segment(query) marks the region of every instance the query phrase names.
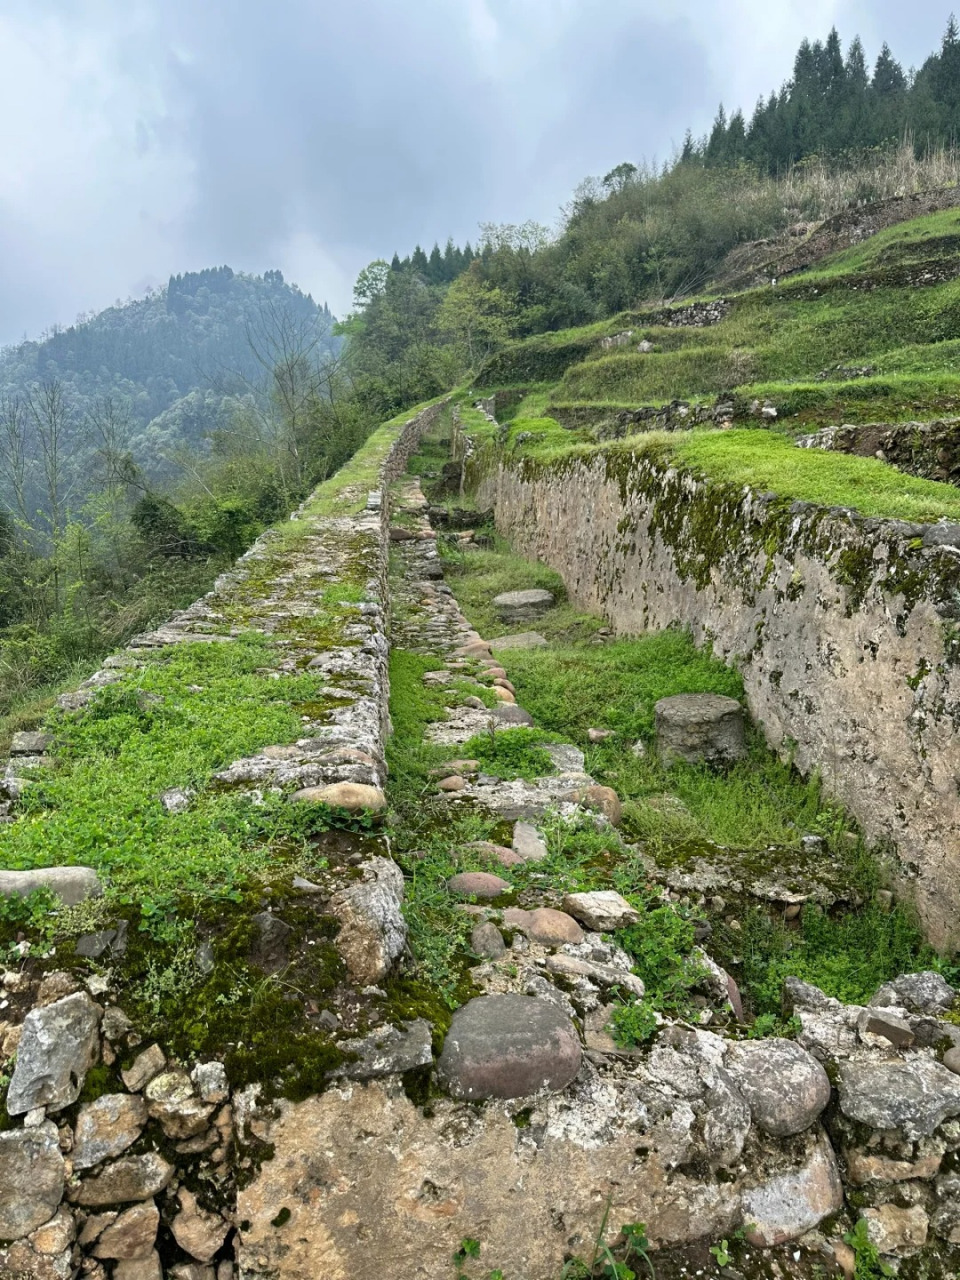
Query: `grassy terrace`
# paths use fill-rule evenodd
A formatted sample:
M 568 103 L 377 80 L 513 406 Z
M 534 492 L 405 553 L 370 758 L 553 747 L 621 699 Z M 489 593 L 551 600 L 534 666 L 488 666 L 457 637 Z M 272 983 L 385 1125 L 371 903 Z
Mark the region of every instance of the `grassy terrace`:
M 855 509 L 867 516 L 931 522 L 941 519 L 960 520 L 960 491 L 950 484 L 920 479 L 903 473 L 875 459 L 797 448 L 790 437 L 773 431 L 750 429 L 643 432 L 608 444 L 591 444 L 587 432 L 566 430 L 550 417 L 535 419 L 517 418 L 510 424 L 506 447 L 512 457 L 530 457 L 548 465 L 570 456 L 588 457 L 622 453 L 651 457 L 665 464 L 677 464 L 718 481 L 829 507 L 840 506 Z M 484 420 L 480 437 L 492 439 L 492 429 Z M 463 412 L 465 426 L 471 429 L 469 411 Z
M 537 728 L 471 740 L 454 753 L 481 759 L 484 771 L 503 778 L 535 777 L 549 771 L 541 744 L 565 740 L 583 748 L 589 773 L 615 789 L 625 804 L 622 831 L 596 830 L 590 822 L 549 817 L 542 823 L 549 852 L 546 862 L 506 870 L 469 846 L 471 841 L 509 838 L 496 817 L 451 808 L 435 799 L 435 769 L 452 749 L 424 745 L 424 732 L 430 721 L 442 719 L 449 693 L 422 684 L 422 673 L 441 664 L 413 653 L 393 652 L 391 674 L 394 735 L 389 744 L 393 850 L 408 874 L 408 916 L 419 977 L 452 1008 L 464 998 L 469 925 L 445 892 L 445 880 L 456 870 L 491 869 L 511 882 L 511 900 L 526 906 L 556 900 L 566 891 L 616 887 L 644 914 L 640 925 L 619 935 L 647 986 L 648 999 L 638 1005 L 625 1001 L 613 1018 L 617 1036 L 626 1045 L 644 1041 L 654 1029 L 654 1012 L 692 1016 L 690 996 L 699 976 L 693 949 L 695 919 L 706 913 L 714 927 L 709 950 L 736 974 L 755 1023 L 752 1034 L 790 1033 L 780 1019 L 781 986 L 787 974 L 796 974 L 847 1000 L 865 1000 L 887 976 L 936 962 L 907 911 L 886 912 L 873 904 L 879 870 L 846 813 L 823 794 L 817 778 L 805 779 L 752 735 L 748 759 L 726 772 L 679 764 L 664 768 L 652 749 L 654 704 L 662 697 L 689 692 L 715 692 L 738 698 L 744 694 L 740 675 L 694 644 L 685 632 L 669 631 L 597 645 L 599 619 L 576 613 L 554 571 L 519 556 L 494 535 L 491 548 L 480 550 L 441 542 L 447 580 L 472 624 L 485 637 L 508 631 L 491 610 L 490 599 L 501 590 L 545 587 L 558 601 L 535 625 L 550 641 L 546 648 L 498 651 L 523 705 L 534 715 Z M 666 869 L 721 850 L 744 880 L 805 866 L 803 837 L 811 833 L 825 842 L 820 870 L 864 906 L 828 914 L 809 907 L 799 929 L 747 897 L 728 891 L 719 912 L 665 900 L 650 873 L 649 860 Z M 436 473 L 437 451 L 430 443 L 411 469 Z M 591 744 L 587 731 L 598 726 L 612 731 L 604 743 Z M 570 435 L 546 423 L 545 434 Z
M 531 338 L 495 355 L 480 372 L 479 385 L 486 388 L 552 383 L 552 393 L 519 406 L 525 417 L 549 411 L 549 405 L 592 405 L 598 411 L 683 399 L 714 401 L 718 395 L 733 396 L 739 414 L 755 399 L 772 400 L 789 426 L 801 427 L 841 421 L 899 421 L 960 411 L 960 279 L 917 285 L 905 282 L 904 273 L 929 269 L 934 276 L 952 273 L 960 241 L 960 215 L 953 209 L 893 227 L 803 273 L 770 287 L 739 295 L 725 320 L 705 329 L 660 327 L 644 323 L 643 313 L 624 313 L 609 322 Z M 655 345 L 654 353 L 640 355 L 631 346 L 604 352 L 600 337 L 629 328 Z

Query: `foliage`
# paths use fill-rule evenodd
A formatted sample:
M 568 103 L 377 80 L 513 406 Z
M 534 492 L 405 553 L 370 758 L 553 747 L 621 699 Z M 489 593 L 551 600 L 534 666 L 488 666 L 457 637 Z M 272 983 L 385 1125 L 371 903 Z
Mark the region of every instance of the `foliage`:
M 868 1225 L 866 1218 L 859 1218 L 853 1229 L 844 1236 L 844 1241 L 853 1249 L 855 1258 L 855 1280 L 881 1280 L 896 1274 L 893 1268 L 881 1259 L 878 1248 L 869 1240 Z
M 542 730 L 515 728 L 508 731 L 477 735 L 462 745 L 463 758 L 478 760 L 483 772 L 508 780 L 521 778 L 530 781 L 556 771 L 551 757 L 543 748 L 543 744 L 558 739 L 556 735 L 546 734 Z
M 295 705 L 321 697 L 322 676 L 302 675 L 271 680 L 263 671 L 273 663 L 270 645 L 255 637 L 238 637 L 232 644 L 179 646 L 147 661 L 144 668 L 103 689 L 83 713 L 55 721 L 58 768 L 31 781 L 23 800 L 24 818 L 0 830 L 0 852 L 5 866 L 15 868 L 77 864 L 94 866 L 109 883 L 112 899 L 136 907 L 146 923 L 161 923 L 182 897 L 197 893 L 207 898 L 235 899 L 250 875 L 275 867 L 281 845 L 295 857 L 312 825 L 322 830 L 324 814 L 307 815 L 270 797 L 261 805 L 208 785 L 212 773 L 272 742 L 295 740 L 302 724 Z M 159 796 L 174 787 L 200 789 L 188 813 L 167 814 Z
M 845 1003 L 866 1005 L 881 985 L 901 973 L 940 966 L 936 956 L 925 943 L 916 921 L 906 908 L 898 906 L 888 913 L 871 903 L 858 909 L 834 916 L 807 904 L 799 931 L 783 926 L 758 907 L 746 912 L 741 919 L 741 928 L 735 935 L 724 927 L 716 931 L 712 943 L 717 961 L 741 972 L 740 990 L 755 1014 L 780 1018 L 783 981 L 792 975 L 812 984 Z

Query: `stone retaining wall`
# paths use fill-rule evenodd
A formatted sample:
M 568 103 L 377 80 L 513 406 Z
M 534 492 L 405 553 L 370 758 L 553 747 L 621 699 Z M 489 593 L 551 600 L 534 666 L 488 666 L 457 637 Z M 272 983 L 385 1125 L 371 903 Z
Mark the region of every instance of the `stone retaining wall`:
M 623 447 L 544 462 L 509 458 L 488 445 L 466 464 L 481 506 L 494 506 L 497 526 L 521 552 L 559 570 L 576 605 L 601 614 L 625 634 L 680 624 L 742 671 L 750 710 L 773 747 L 791 755 L 804 773 L 820 770 L 829 790 L 857 817 L 868 837 L 897 850 L 893 868 L 899 888 L 914 897 L 932 941 L 947 949 L 960 943 L 960 801 L 960 677 L 956 665 L 960 593 L 960 527 L 874 520 L 713 483 Z

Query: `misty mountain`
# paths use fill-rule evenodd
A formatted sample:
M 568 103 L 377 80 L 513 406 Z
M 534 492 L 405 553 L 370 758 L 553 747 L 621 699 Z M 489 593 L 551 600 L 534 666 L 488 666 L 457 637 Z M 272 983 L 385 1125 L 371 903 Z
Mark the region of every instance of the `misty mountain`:
M 167 287 L 80 319 L 74 325 L 0 351 L 0 400 L 26 403 L 43 388 L 56 384 L 61 390 L 66 432 L 73 452 L 82 456 L 98 445 L 96 423 L 108 417 L 116 446 L 130 452 L 137 464 L 152 478 L 170 473 L 172 455 L 185 446 L 204 452 L 213 433 L 226 428 L 239 406 L 252 404 L 260 395 L 279 353 L 296 346 L 312 361 L 334 355 L 341 341 L 333 335 L 334 318 L 327 307 L 285 281 L 279 270 L 251 276 L 225 266 L 170 277 Z

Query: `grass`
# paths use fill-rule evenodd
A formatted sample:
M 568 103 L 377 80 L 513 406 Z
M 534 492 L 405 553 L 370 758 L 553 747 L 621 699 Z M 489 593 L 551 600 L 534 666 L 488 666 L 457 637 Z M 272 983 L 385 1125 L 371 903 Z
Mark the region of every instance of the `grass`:
M 258 803 L 208 788 L 211 774 L 271 743 L 293 741 L 303 729 L 295 705 L 322 698 L 323 678 L 311 675 L 271 677 L 260 672 L 274 663 L 271 645 L 249 635 L 226 645 L 180 645 L 148 661 L 145 667 L 103 690 L 79 717 L 55 717 L 56 767 L 31 783 L 22 802 L 22 820 L 0 829 L 0 860 L 10 869 L 63 865 L 93 865 L 108 883 L 111 901 L 139 906 L 144 919 L 161 918 L 183 897 L 235 898 L 252 875 L 275 869 L 280 844 L 290 852 L 301 846 L 311 826 L 304 814 L 270 797 Z M 159 800 L 164 791 L 174 788 L 199 788 L 199 793 L 188 813 L 168 814 Z
M 954 486 L 906 475 L 877 460 L 796 448 L 789 439 L 771 432 L 733 430 L 724 432 L 698 432 L 676 437 L 675 455 L 681 463 L 702 471 L 715 480 L 765 490 L 829 507 L 840 506 L 853 508 L 868 516 L 889 517 L 929 522 L 941 518 L 960 519 L 960 492 Z
M 464 551 L 448 544 L 440 543 L 446 575 L 456 594 L 460 607 L 474 628 L 486 638 L 535 630 L 548 638 L 588 638 L 602 625 L 599 620 L 583 615 L 566 601 L 566 591 L 559 574 L 547 567 L 514 554 L 504 540 L 495 537 L 492 550 Z M 511 625 L 500 621 L 492 602 L 497 595 L 511 591 L 543 588 L 554 594 L 558 604 L 535 622 Z

